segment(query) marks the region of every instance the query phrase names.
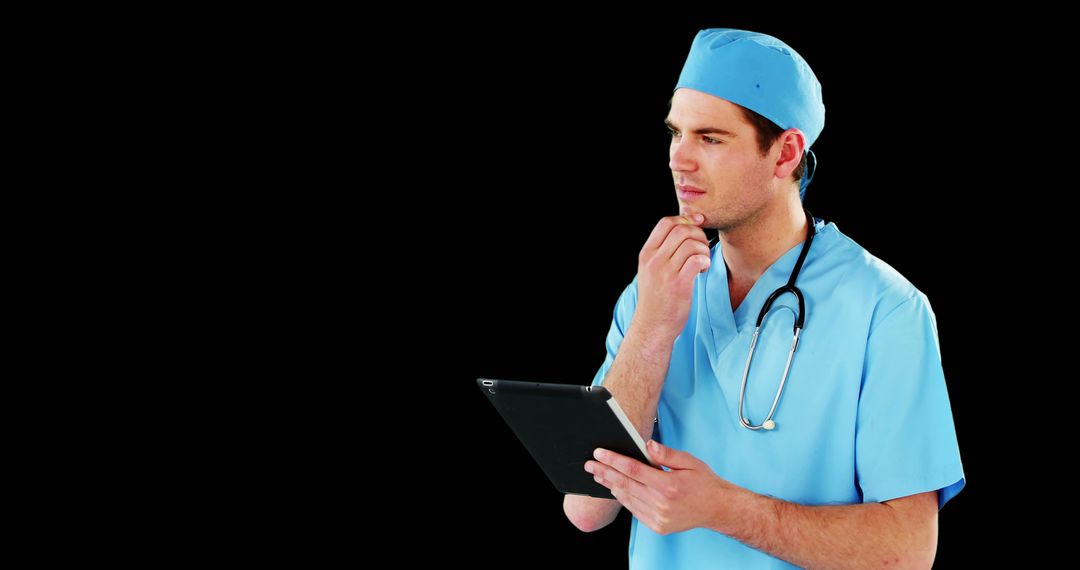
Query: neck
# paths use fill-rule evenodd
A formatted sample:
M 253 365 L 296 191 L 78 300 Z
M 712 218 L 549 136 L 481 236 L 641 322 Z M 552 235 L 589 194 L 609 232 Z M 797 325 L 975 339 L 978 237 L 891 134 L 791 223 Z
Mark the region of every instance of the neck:
M 739 226 L 720 233 L 719 237 L 722 244 L 723 257 L 728 268 L 728 284 L 736 284 L 746 289 L 753 285 L 766 269 L 785 253 L 805 240 L 807 229 L 807 219 L 800 202 L 796 198 L 794 202 L 785 202 L 777 207 L 767 208 Z

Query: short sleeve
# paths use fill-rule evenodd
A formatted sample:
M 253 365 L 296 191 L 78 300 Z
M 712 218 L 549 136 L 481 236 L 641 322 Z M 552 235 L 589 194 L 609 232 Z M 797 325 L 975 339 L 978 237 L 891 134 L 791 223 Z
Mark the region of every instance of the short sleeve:
M 925 296 L 917 293 L 873 322 L 867 345 L 858 410 L 856 434 L 856 473 L 864 502 L 879 502 L 938 489 L 939 508 L 959 492 L 965 484 L 953 419 L 942 367 L 935 317 Z
M 606 356 L 601 366 L 594 377 L 591 385 L 596 386 L 602 385 L 605 378 L 613 363 L 615 357 L 632 319 L 636 307 L 637 281 L 636 276 L 622 293 L 615 306 L 612 323 L 606 338 Z

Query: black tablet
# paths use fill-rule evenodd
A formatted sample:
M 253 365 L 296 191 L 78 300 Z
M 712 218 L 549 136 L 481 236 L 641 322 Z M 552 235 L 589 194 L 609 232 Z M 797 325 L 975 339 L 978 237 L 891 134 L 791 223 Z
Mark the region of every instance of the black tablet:
M 601 498 L 613 498 L 608 489 L 596 482 L 584 468 L 585 461 L 593 458 L 593 451 L 599 447 L 611 450 L 649 464 L 644 441 L 607 390 L 601 387 L 513 381 L 481 378 L 477 380 L 479 386 L 558 490 L 564 493 L 586 495 Z

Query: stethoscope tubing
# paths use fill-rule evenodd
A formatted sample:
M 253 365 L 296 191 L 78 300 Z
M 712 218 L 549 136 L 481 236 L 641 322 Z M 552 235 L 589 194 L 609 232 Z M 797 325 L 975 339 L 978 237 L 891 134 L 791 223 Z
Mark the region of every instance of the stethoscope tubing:
M 777 425 L 773 419 L 785 385 L 804 324 L 805 308 L 804 296 L 801 291 L 795 284 L 816 232 L 814 220 L 810 212 L 804 209 L 808 224 L 807 235 L 797 261 L 789 277 L 787 284 L 777 289 L 770 295 L 759 313 L 745 364 L 740 388 L 738 414 L 740 424 L 747 429 L 772 431 Z M 761 424 L 754 425 L 743 413 L 747 380 L 756 346 L 762 326 L 775 300 L 782 295 L 787 293 L 794 294 L 798 303 L 798 313 L 794 315 L 793 338 L 786 364 L 771 407 L 765 419 Z M 784 306 L 779 308 L 791 311 L 789 307 Z

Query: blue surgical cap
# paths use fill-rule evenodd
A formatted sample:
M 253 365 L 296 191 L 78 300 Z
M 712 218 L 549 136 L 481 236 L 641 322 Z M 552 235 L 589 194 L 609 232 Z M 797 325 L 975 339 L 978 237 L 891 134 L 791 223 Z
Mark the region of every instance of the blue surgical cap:
M 764 34 L 730 29 L 707 29 L 699 32 L 693 42 L 676 88 L 689 88 L 704 92 L 748 108 L 769 119 L 784 129 L 797 128 L 805 134 L 809 148 L 823 130 L 825 110 L 822 100 L 820 84 L 810 67 L 800 55 L 780 40 Z
M 716 96 L 754 111 L 770 120 L 783 129 L 796 128 L 805 133 L 807 150 L 816 141 L 824 126 L 825 110 L 819 81 L 806 61 L 794 50 L 780 40 L 764 34 L 739 30 L 718 28 L 701 30 L 695 37 L 675 89 L 688 88 Z M 810 181 L 804 177 L 802 188 Z

